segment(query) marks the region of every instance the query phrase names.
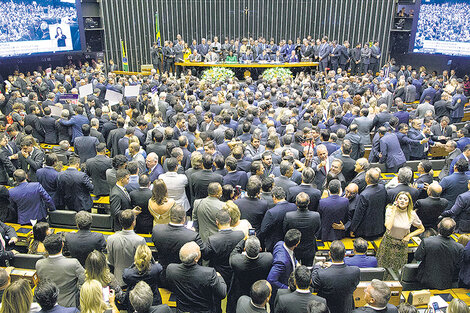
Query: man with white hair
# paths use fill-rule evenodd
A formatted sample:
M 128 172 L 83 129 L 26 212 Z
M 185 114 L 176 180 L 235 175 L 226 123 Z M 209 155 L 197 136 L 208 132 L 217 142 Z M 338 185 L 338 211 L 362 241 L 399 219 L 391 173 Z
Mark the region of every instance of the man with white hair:
M 331 167 L 331 162 L 332 164 L 333 158 L 328 155 L 328 151 L 325 145 L 321 144 L 321 145 L 317 146 L 317 156 L 313 158 L 312 166 L 316 172 L 314 181 L 318 189 L 322 189 L 327 175 Z
M 161 175 L 159 174 L 163 174 L 163 168 L 158 162 L 158 156 L 156 153 L 152 152 L 147 155 L 146 161 L 146 165 L 148 170 L 147 175 L 148 175 L 151 182 L 152 183 Z
M 172 313 L 171 309 L 165 304 L 158 305 L 156 306 L 152 306 L 153 298 L 153 292 L 148 284 L 144 281 L 139 281 L 135 286 L 129 293 L 129 300 L 131 305 L 134 309 L 136 313 Z
M 390 299 L 391 295 L 391 291 L 387 284 L 377 279 L 373 279 L 370 284 L 365 290 L 365 300 L 367 304 L 352 311 L 354 313 L 397 313 L 398 309 L 392 304 L 388 303 Z

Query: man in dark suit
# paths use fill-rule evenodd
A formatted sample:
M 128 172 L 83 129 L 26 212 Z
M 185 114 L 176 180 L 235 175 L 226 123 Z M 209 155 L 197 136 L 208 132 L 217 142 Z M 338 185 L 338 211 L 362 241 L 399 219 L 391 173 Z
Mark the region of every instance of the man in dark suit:
M 332 262 L 324 268 L 317 266 L 316 265 L 312 272 L 312 284 L 314 288 L 318 293 L 318 296 L 325 298 L 331 313 L 350 313 L 354 308 L 353 293 L 360 281 L 360 271 L 358 267 L 345 265 L 343 261 L 345 256 L 345 245 L 339 240 L 331 242 L 329 255 L 330 255 Z
M 223 183 L 223 177 L 220 175 L 212 172 L 213 160 L 212 155 L 208 154 L 203 154 L 203 170 L 192 174 L 190 179 L 191 183 L 191 187 L 195 200 L 204 198 L 208 196 L 207 190 L 210 183 L 216 182 L 222 185 Z
M 361 158 L 356 161 L 355 166 L 355 173 L 357 173 L 350 183 L 355 183 L 358 187 L 358 192 L 359 194 L 366 188 L 367 184 L 365 178 L 366 172 L 369 168 L 369 164 L 368 160 L 364 158 Z
M 332 179 L 328 185 L 329 197 L 320 200 L 318 209 L 321 219 L 321 225 L 320 236 L 323 241 L 327 241 L 340 240 L 345 237 L 345 230 L 333 229 L 333 224 L 344 224 L 348 221 L 349 205 L 349 201 L 346 197 L 341 197 L 342 192 L 341 183 L 336 179 Z
M 267 201 L 259 198 L 261 187 L 261 185 L 257 179 L 250 179 L 246 187 L 246 196 L 238 199 L 234 201 L 238 207 L 240 211 L 241 215 L 241 219 L 245 219 L 249 221 L 252 226 L 255 230 L 256 234 L 260 235 L 261 229 L 261 225 L 266 212 L 268 209 L 268 205 Z
M 241 296 L 237 301 L 236 310 L 237 313 L 267 313 L 267 305 L 271 298 L 272 290 L 271 284 L 265 280 L 257 280 L 250 288 L 250 296 L 246 295 Z
M 94 188 L 92 193 L 96 196 L 105 196 L 109 195 L 110 190 L 108 182 L 106 180 L 106 170 L 111 169 L 112 167 L 112 160 L 106 156 L 106 144 L 101 143 L 96 146 L 97 155 L 91 158 L 86 161 L 86 171 L 87 175 L 91 178 Z
M 31 113 L 26 115 L 24 119 L 24 127 L 29 126 L 31 126 L 33 131 L 32 136 L 39 142 L 44 142 L 44 138 L 45 134 L 44 130 L 40 122 L 39 116 L 41 113 L 40 109 L 35 105 L 31 105 L 30 107 L 30 111 Z
M 385 228 L 384 224 L 385 220 L 385 209 L 387 202 L 387 193 L 384 186 L 379 184 L 380 172 L 374 168 L 368 170 L 366 173 L 366 178 L 367 186 L 361 194 L 359 194 L 355 211 L 350 226 L 350 233 L 351 237 L 355 236 L 369 238 L 376 238 L 380 236 L 385 232 Z
M 470 213 L 468 210 L 470 202 L 470 191 L 466 191 L 458 196 L 453 206 L 440 214 L 446 217 L 451 217 L 455 220 L 457 224 L 457 228 L 459 233 L 466 233 L 470 231 Z M 470 179 L 468 185 L 470 187 Z
M 277 289 L 288 289 L 288 280 L 290 275 L 297 265 L 297 260 L 295 259 L 294 252 L 295 248 L 300 244 L 301 234 L 299 230 L 291 229 L 284 235 L 284 241 L 277 242 L 273 250 L 273 263 L 267 279 L 273 287 L 273 294 L 272 299 L 276 299 Z
M 435 289 L 448 289 L 452 288 L 452 283 L 456 280 L 460 267 L 461 257 L 464 247 L 460 244 L 453 240 L 450 236 L 454 231 L 456 227 L 455 221 L 451 218 L 446 217 L 439 223 L 438 228 L 439 235 L 426 238 L 422 240 L 415 253 L 415 259 L 421 262 L 418 269 L 418 278 L 424 288 Z
M 414 204 L 418 199 L 421 191 L 417 189 L 410 186 L 413 178 L 413 171 L 408 167 L 404 167 L 399 169 L 397 177 L 398 179 L 398 185 L 395 187 L 387 190 L 388 203 L 392 203 L 396 200 L 396 196 L 403 191 L 410 193 Z
M 96 137 L 90 136 L 90 125 L 85 124 L 81 126 L 83 135 L 75 138 L 74 146 L 75 152 L 80 158 L 80 163 L 85 163 L 87 160 L 96 156 L 96 146 L 100 143 Z
M 198 244 L 194 242 L 188 242 L 182 246 L 179 252 L 180 259 L 182 264 L 169 264 L 166 271 L 166 276 L 169 288 L 173 292 L 176 297 L 177 310 L 180 312 L 213 312 L 217 309 L 215 304 L 226 297 L 227 288 L 224 280 L 214 268 L 200 266 L 197 263 L 201 257 L 201 252 Z
M 360 238 L 355 239 L 353 245 L 353 251 L 354 255 L 351 257 L 345 257 L 343 262 L 349 266 L 356 266 L 360 268 L 364 268 L 377 267 L 377 260 L 375 256 L 370 256 L 366 255 L 368 247 L 368 242 L 362 238 L 358 237 Z
M 388 173 L 393 173 L 397 171 L 406 161 L 405 155 L 402 150 L 398 139 L 396 134 L 389 131 L 384 127 L 380 127 L 378 131 L 380 139 L 379 141 L 380 149 L 380 155 L 379 163 L 385 163 L 386 171 Z
M 92 223 L 92 214 L 86 211 L 80 211 L 75 216 L 75 221 L 78 228 L 78 232 L 71 233 L 66 233 L 64 245 L 65 245 L 64 249 L 69 252 L 71 257 L 77 259 L 83 267 L 85 266 L 85 262 L 90 252 L 94 250 L 105 252 L 106 246 L 106 241 L 102 233 L 92 232 L 90 230 Z
M 341 173 L 343 174 L 347 185 L 353 179 L 356 173 L 355 172 L 355 160 L 350 156 L 352 148 L 351 142 L 350 141 L 345 139 L 342 144 L 340 149 L 337 151 L 341 151 L 337 155 L 333 155 L 333 157 L 342 161 L 342 168 Z
M 117 180 L 116 184 L 112 189 L 110 195 L 110 211 L 112 216 L 114 220 L 114 230 L 117 231 L 122 229 L 119 219 L 120 213 L 125 210 L 131 209 L 131 200 L 129 195 L 125 188 L 129 181 L 130 174 L 127 169 L 118 169 L 116 175 Z
M 440 197 L 442 191 L 442 187 L 437 183 L 433 183 L 428 186 L 427 191 L 428 197 L 424 199 L 420 199 L 416 201 L 415 206 L 416 212 L 426 230 L 432 228 L 437 230 L 437 226 L 439 217 L 447 207 L 448 203 L 446 199 Z M 464 203 L 468 203 L 466 200 Z
M 313 157 L 313 163 L 312 167 L 314 168 L 316 173 L 315 176 L 315 181 L 314 179 L 316 185 L 319 190 L 323 190 L 324 186 L 324 182 L 329 171 L 330 170 L 333 159 L 332 157 L 328 156 L 328 152 L 325 145 L 322 144 L 317 146 L 317 151 L 316 149 L 317 157 Z
M 313 295 L 310 291 L 309 287 L 311 283 L 311 272 L 306 266 L 302 265 L 296 268 L 294 272 L 294 278 L 296 289 L 296 291 L 289 293 L 280 295 L 277 300 L 274 310 L 275 313 L 288 313 L 307 312 L 308 304 L 312 301 L 317 301 L 326 305 L 327 304 L 325 299 L 317 295 Z
M 274 182 L 275 186 L 282 187 L 285 192 L 288 197 L 289 188 L 293 187 L 298 185 L 290 179 L 293 175 L 294 169 L 293 165 L 288 161 L 284 160 L 280 164 L 279 168 L 281 176 L 274 178 Z
M 318 54 L 319 56 L 319 61 L 320 65 L 319 66 L 319 70 L 323 72 L 325 71 L 328 65 L 328 58 L 331 52 L 331 47 L 328 43 L 328 38 L 323 36 L 322 40 L 321 45 L 320 45 Z
M 461 150 L 457 148 L 457 144 L 454 140 L 450 140 L 446 142 L 445 146 L 445 150 L 448 154 L 445 158 L 445 163 L 441 170 L 438 177 L 441 180 L 448 175 L 449 175 L 450 167 L 454 159 L 462 153 L 462 151 Z
M 125 122 L 123 118 L 118 118 L 116 122 L 117 128 L 110 131 L 108 136 L 107 139 L 107 147 L 111 152 L 111 157 L 113 157 L 120 153 L 118 149 L 119 149 L 118 144 L 119 140 L 125 136 L 126 134 L 126 129 L 124 129 L 124 124 Z
M 284 219 L 286 213 L 291 211 L 295 211 L 297 208 L 295 204 L 287 202 L 286 197 L 284 190 L 280 187 L 273 187 L 273 199 L 275 206 L 267 211 L 264 217 L 261 225 L 261 229 L 259 234 L 259 238 L 264 242 L 264 246 L 266 250 L 271 252 L 277 242 L 282 240 L 284 232 L 282 228 Z
M 247 173 L 243 171 L 237 171 L 237 161 L 234 157 L 230 156 L 228 156 L 225 160 L 225 165 L 228 172 L 223 178 L 223 185 L 229 184 L 233 187 L 240 186 L 244 191 L 246 188 L 247 182 L 248 180 Z
M 356 160 L 363 157 L 364 155 L 365 150 L 364 145 L 361 140 L 361 136 L 357 133 L 358 128 L 357 124 L 351 124 L 349 128 L 349 131 L 344 138 L 344 141 L 349 140 L 351 146 L 350 157 L 355 160 Z
M 360 307 L 354 310 L 353 313 L 398 313 L 398 309 L 393 305 L 388 302 L 391 296 L 391 291 L 387 284 L 377 279 L 373 279 L 370 284 L 365 290 L 365 299 L 367 303 L 366 306 Z
M 138 179 L 139 188 L 130 192 L 129 194 L 131 201 L 131 207 L 136 207 L 136 206 L 141 208 L 141 213 L 137 216 L 136 221 L 136 225 L 135 229 L 136 233 L 149 234 L 152 232 L 153 224 L 153 217 L 149 211 L 148 204 L 149 201 L 152 196 L 152 190 L 148 187 L 150 187 L 150 183 L 148 175 L 142 174 Z
M 454 168 L 454 172 L 450 175 L 443 178 L 440 182 L 442 189 L 441 197 L 448 200 L 448 204 L 446 210 L 448 210 L 452 208 L 458 196 L 468 191 L 468 177 L 466 173 L 469 169 L 469 164 L 465 158 L 460 158 L 455 164 Z
M 78 170 L 80 161 L 77 157 L 71 157 L 69 160 L 69 167 L 64 171 L 59 173 L 58 177 L 56 197 L 57 201 L 57 208 L 63 208 L 67 207 L 67 209 L 77 211 L 85 210 L 86 211 L 91 211 L 93 203 L 90 193 L 94 188 L 89 176 Z
M 29 181 L 33 182 L 37 181 L 36 172 L 38 169 L 42 167 L 44 160 L 44 152 L 38 148 L 34 147 L 32 140 L 28 138 L 24 138 L 21 142 L 21 150 L 18 154 L 18 158 L 19 168 L 23 169 L 26 173 Z
M 442 118 L 439 123 L 440 124 L 435 124 L 430 127 L 431 135 L 432 133 L 431 138 L 434 142 L 438 142 L 445 143 L 452 138 L 453 134 L 453 131 L 451 126 L 449 126 L 450 120 L 448 117 L 442 117 Z
M 450 165 L 449 172 L 449 174 L 453 174 L 454 173 L 455 165 L 458 160 L 463 159 L 469 162 L 470 158 L 470 144 L 463 149 L 461 154 L 454 158 L 454 159 Z
M 147 155 L 146 162 L 146 166 L 148 170 L 147 173 L 151 182 L 153 183 L 160 175 L 164 173 L 163 167 L 158 162 L 158 155 L 154 152 L 152 152 Z
M 370 133 L 373 127 L 373 121 L 372 119 L 368 117 L 369 113 L 369 109 L 365 108 L 364 108 L 360 110 L 360 117 L 355 118 L 350 125 L 355 124 L 357 125 L 357 132 L 360 136 L 361 138 L 361 143 L 364 145 L 369 145 L 371 144 Z
M 379 47 L 379 43 L 378 41 L 374 41 L 374 43 L 370 50 L 371 50 L 370 61 L 370 70 L 372 70 L 373 74 L 373 76 L 375 76 L 379 70 L 380 63 L 381 51 Z
M 291 229 L 298 229 L 301 233 L 301 241 L 295 251 L 295 256 L 303 265 L 312 266 L 316 251 L 316 235 L 319 231 L 321 225 L 320 220 L 320 214 L 317 212 L 313 212 L 308 210 L 310 199 L 307 193 L 301 192 L 296 197 L 297 211 L 287 212 L 284 218 L 283 227 L 285 233 Z
M 51 116 L 51 110 L 49 107 L 45 107 L 44 110 L 44 116 L 39 119 L 39 121 L 44 131 L 45 135 L 44 139 L 44 143 L 53 145 L 57 144 L 57 134 L 56 123 L 56 119 Z
M 294 186 L 289 188 L 288 197 L 289 202 L 294 203 L 296 200 L 297 195 L 303 192 L 309 196 L 310 200 L 308 207 L 309 211 L 317 211 L 318 206 L 321 196 L 321 192 L 317 189 L 312 186 L 315 176 L 315 172 L 312 168 L 308 167 L 302 171 L 302 184 Z

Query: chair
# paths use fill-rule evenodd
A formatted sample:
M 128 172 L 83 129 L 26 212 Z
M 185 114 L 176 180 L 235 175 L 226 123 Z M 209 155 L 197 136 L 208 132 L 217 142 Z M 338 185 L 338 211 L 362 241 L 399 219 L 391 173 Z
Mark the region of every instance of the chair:
M 376 267 L 378 268 L 360 268 L 360 281 L 371 281 L 375 279 L 383 280 L 386 272 L 385 268 L 381 267 Z
M 57 210 L 49 212 L 49 222 L 51 227 L 70 228 L 76 228 L 75 219 L 76 212 L 75 211 L 65 210 Z
M 92 213 L 92 224 L 91 228 L 92 230 L 101 231 L 107 231 L 112 232 L 113 230 L 113 221 L 114 221 L 111 215 L 109 214 L 96 214 Z
M 44 258 L 44 256 L 42 255 L 30 254 L 16 254 L 13 258 L 13 259 L 9 261 L 11 266 L 16 267 L 14 268 L 31 269 L 35 269 L 36 262 L 39 260 Z
M 411 263 L 413 264 L 405 264 L 402 269 L 401 274 L 400 282 L 403 288 L 403 291 L 415 290 L 419 290 L 422 289 L 420 281 L 418 279 L 418 266 L 420 266 L 416 263 Z

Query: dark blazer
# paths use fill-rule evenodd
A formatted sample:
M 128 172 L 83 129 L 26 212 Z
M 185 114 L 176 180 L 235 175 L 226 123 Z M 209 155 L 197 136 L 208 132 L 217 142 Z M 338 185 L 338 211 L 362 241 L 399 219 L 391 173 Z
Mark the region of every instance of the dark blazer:
M 11 161 L 8 157 L 8 155 L 3 148 L 1 152 L 0 150 L 0 184 L 5 185 L 7 184 L 8 180 L 9 177 L 13 177 L 13 173 L 16 169 L 12 162 Z
M 279 187 L 283 188 L 286 194 L 286 199 L 290 198 L 289 197 L 289 188 L 297 186 L 297 184 L 293 181 L 288 178 L 289 177 L 284 176 L 281 176 L 274 178 L 274 185 Z
M 123 138 L 124 137 L 126 133 L 126 129 L 122 128 L 117 128 L 110 131 L 107 140 L 107 147 L 111 152 L 111 157 L 113 157 L 119 154 L 119 149 L 118 145 L 119 139 Z
M 222 277 L 217 275 L 215 269 L 208 267 L 204 267 L 197 264 L 188 265 L 178 264 L 170 264 L 167 268 L 166 275 L 170 290 L 174 293 L 176 297 L 177 309 L 182 312 L 215 312 L 215 302 L 226 297 L 227 287 Z
M 17 213 L 18 217 L 18 224 L 24 225 L 30 223 L 30 220 L 39 220 L 37 221 L 46 220 L 48 209 L 52 211 L 55 210 L 55 205 L 50 196 L 39 183 L 32 183 L 24 182 L 9 190 L 11 203 L 13 208 Z
M 289 188 L 288 198 L 288 202 L 295 203 L 296 199 L 296 197 L 299 193 L 304 192 L 308 194 L 310 198 L 309 209 L 311 211 L 317 211 L 319 202 L 321 198 L 321 194 L 320 190 L 316 189 L 312 185 L 308 184 L 303 184 L 295 186 Z
M 436 289 L 447 289 L 452 288 L 452 282 L 455 281 L 460 268 L 460 262 L 464 247 L 455 241 L 450 237 L 444 237 L 439 235 L 426 238 L 422 240 L 415 253 L 415 259 L 420 262 L 418 270 L 418 276 L 423 288 Z
M 161 265 L 165 268 L 171 263 L 180 263 L 179 252 L 180 248 L 187 242 L 194 241 L 200 246 L 202 255 L 205 255 L 205 246 L 198 233 L 192 230 L 188 229 L 182 225 L 162 224 L 156 224 L 152 231 L 152 240 L 154 243 L 157 250 L 158 260 Z
M 318 291 L 318 295 L 326 299 L 328 307 L 331 313 L 350 313 L 354 308 L 353 294 L 360 280 L 360 271 L 358 267 L 354 266 L 349 266 L 345 264 L 333 264 L 327 268 L 321 268 L 315 267 L 312 272 L 312 283 L 315 290 Z
M 153 224 L 153 217 L 149 211 L 148 206 L 149 199 L 152 197 L 152 192 L 149 188 L 143 187 L 139 187 L 138 189 L 134 190 L 129 193 L 131 200 L 131 207 L 139 206 L 142 210 L 140 214 L 136 217 L 136 225 L 135 229 L 136 233 L 141 233 L 148 234 L 152 232 Z
M 86 171 L 87 175 L 91 178 L 94 186 L 93 193 L 96 196 L 105 196 L 109 195 L 110 190 L 108 182 L 106 180 L 106 170 L 112 168 L 112 159 L 104 155 L 98 155 L 92 158 L 91 158 L 86 161 Z
M 7 245 L 9 240 L 13 238 L 17 238 L 18 237 L 13 227 L 7 225 L 1 221 L 0 222 L 0 233 L 5 242 L 5 245 Z M 6 246 L 5 248 L 1 243 L 0 246 L 0 260 L 3 265 L 4 260 L 9 260 L 13 258 L 15 254 L 11 251 L 6 250 Z
M 22 153 L 18 153 L 19 159 L 18 157 L 19 168 L 23 169 L 26 173 L 29 181 L 37 181 L 36 172 L 38 169 L 42 167 L 44 160 L 44 152 L 41 150 L 37 148 L 33 148 L 33 150 L 30 155 L 29 157 L 25 158 Z
M 30 114 L 26 115 L 24 119 L 24 125 L 25 127 L 29 125 L 33 128 L 32 136 L 40 142 L 44 142 L 44 139 L 45 133 L 40 121 L 39 117 L 34 114 Z
M 99 143 L 98 139 L 96 137 L 90 136 L 79 136 L 81 137 L 76 137 L 74 143 L 74 150 L 76 154 L 80 157 L 80 162 L 83 163 L 87 161 L 87 160 L 96 156 L 96 147 Z
M 358 185 L 358 194 L 359 194 L 366 188 L 367 184 L 365 180 L 365 176 L 366 172 L 364 170 L 363 172 L 357 173 L 357 175 L 352 179 L 351 183 L 356 183 L 354 184 Z
M 377 259 L 375 256 L 368 256 L 364 254 L 357 254 L 351 257 L 345 257 L 344 260 L 345 264 L 349 266 L 356 266 L 360 268 L 365 268 L 376 267 L 378 266 Z
M 215 182 L 219 182 L 222 186 L 223 182 L 223 178 L 221 175 L 214 173 L 210 170 L 205 169 L 201 171 L 198 171 L 191 175 L 191 186 L 195 200 L 207 197 L 208 195 L 207 189 L 210 183 Z
M 470 190 L 459 195 L 454 205 L 449 209 L 441 213 L 442 216 L 446 217 L 450 216 L 455 220 L 457 224 L 457 228 L 459 232 L 465 233 L 470 231 Z
M 320 200 L 318 210 L 320 214 L 321 220 L 321 237 L 322 241 L 330 241 L 339 240 L 345 237 L 345 230 L 337 230 L 332 228 L 332 223 L 341 223 L 346 224 L 348 219 L 349 207 L 349 200 L 338 195 L 333 195 Z
M 457 172 L 443 178 L 440 182 L 442 189 L 441 197 L 448 200 L 447 210 L 451 209 L 459 195 L 464 193 L 464 192 L 468 191 L 468 176 L 464 173 L 457 173 Z
M 358 308 L 354 310 L 353 309 L 353 313 L 398 313 L 398 311 L 397 307 L 393 305 L 388 303 L 385 309 L 379 310 L 377 310 L 367 306 Z
M 94 128 L 91 128 L 90 131 L 90 136 L 97 138 L 100 143 L 106 143 L 104 138 L 103 134 Z
M 248 220 L 258 235 L 260 234 L 262 221 L 268 209 L 268 205 L 267 201 L 256 198 L 244 197 L 236 200 L 234 202 L 238 207 L 240 211 L 241 215 L 241 219 L 245 219 Z
M 94 187 L 89 176 L 82 172 L 80 172 L 76 169 L 70 167 L 66 170 L 59 173 L 57 183 L 57 191 L 56 195 L 58 206 L 58 208 L 63 208 L 67 207 L 69 210 L 82 211 L 80 210 L 90 211 L 93 205 L 93 202 L 90 194 L 93 190 Z
M 152 305 L 157 305 L 162 304 L 162 299 L 159 291 L 160 279 L 160 275 L 163 270 L 162 264 L 151 262 L 150 266 L 148 271 L 144 273 L 139 273 L 139 271 L 135 265 L 135 263 L 129 267 L 124 269 L 122 275 L 123 280 L 127 286 L 127 292 L 126 297 L 128 297 L 130 290 L 132 290 L 138 282 L 143 281 L 149 285 L 153 293 L 153 300 Z M 127 309 L 130 310 L 130 307 Z
M 426 229 L 431 228 L 437 230 L 437 225 L 439 221 L 439 217 L 447 207 L 448 202 L 446 199 L 438 197 L 428 197 L 424 199 L 420 199 L 416 201 L 415 206 L 416 212 L 421 221 L 423 225 Z
M 219 232 L 212 235 L 208 237 L 207 244 L 207 252 L 204 258 L 209 260 L 209 266 L 214 268 L 217 272 L 221 274 L 225 281 L 228 287 L 231 282 L 233 272 L 230 266 L 229 261 L 230 255 L 233 250 L 238 243 L 244 238 L 244 233 L 241 231 L 234 231 L 231 229 L 227 229 L 225 230 L 219 230 Z
M 256 307 L 253 305 L 250 297 L 246 295 L 244 295 L 239 298 L 236 304 L 236 313 L 266 313 L 268 312 L 266 308 L 260 308 Z
M 387 191 L 387 195 L 388 203 L 393 203 L 395 200 L 398 193 L 403 191 L 408 192 L 409 192 L 412 198 L 414 204 L 418 199 L 421 191 L 410 186 L 403 184 L 399 184 L 394 188 L 388 189 Z
M 319 296 L 315 295 L 311 293 L 301 293 L 297 291 L 290 293 L 279 296 L 274 309 L 274 313 L 292 313 L 307 312 L 307 307 L 310 301 L 314 300 L 322 303 L 327 304 L 327 301 L 323 298 Z
M 380 148 L 380 152 L 383 154 L 379 161 L 381 163 L 385 163 L 387 168 L 391 168 L 399 166 L 406 162 L 405 156 L 402 150 L 396 134 L 392 133 L 387 133 L 379 140 Z
M 273 291 L 272 296 L 275 300 L 276 294 L 278 289 L 288 289 L 288 279 L 291 273 L 294 269 L 294 267 L 298 262 L 294 259 L 295 264 L 292 264 L 292 262 L 288 252 L 284 246 L 284 241 L 278 241 L 274 247 L 273 252 L 273 263 L 267 279 L 272 286 Z
M 94 250 L 105 252 L 106 248 L 106 241 L 102 233 L 92 232 L 89 230 L 79 230 L 75 233 L 66 233 L 65 238 L 65 250 L 69 252 L 71 257 L 75 258 L 79 261 L 82 266 L 85 266 L 85 261 L 89 254 Z
M 314 182 L 319 190 L 323 190 L 323 185 L 327 175 L 327 173 L 324 168 L 317 169 L 317 167 L 321 162 L 321 161 L 318 157 L 314 157 L 313 160 L 312 169 L 313 167 L 315 171 L 315 175 Z M 331 163 L 333 159 L 330 155 L 329 158 L 328 163 L 331 168 Z
M 284 218 L 286 213 L 292 211 L 296 211 L 297 208 L 295 204 L 289 203 L 287 201 L 283 201 L 278 203 L 272 208 L 267 211 L 263 219 L 260 232 L 258 236 L 263 243 L 267 251 L 273 251 L 274 245 L 280 241 L 284 238 L 283 225 Z
M 224 176 L 223 177 L 223 185 L 224 185 L 228 184 L 233 186 L 234 187 L 238 185 L 239 186 L 244 190 L 246 189 L 246 185 L 248 180 L 247 173 L 242 171 L 235 171 L 233 172 L 229 172 Z
M 45 166 L 37 171 L 37 177 L 38 181 L 51 197 L 54 201 L 55 199 L 55 195 L 57 191 L 58 185 L 58 178 L 59 172 L 52 167 L 48 166 Z
M 385 209 L 387 202 L 387 193 L 384 186 L 381 184 L 367 186 L 361 194 L 357 196 L 358 198 L 356 208 L 351 222 L 350 231 L 354 232 L 356 237 L 377 237 L 381 235 L 385 232 L 385 228 L 384 224 L 385 220 Z
M 321 225 L 320 220 L 320 214 L 316 212 L 295 210 L 297 211 L 287 212 L 284 218 L 283 226 L 284 233 L 291 229 L 298 229 L 301 233 L 301 238 L 300 243 L 294 251 L 297 259 L 302 260 L 309 259 L 309 256 L 313 261 L 316 251 L 316 235 L 318 234 Z M 302 263 L 307 266 L 311 266 L 311 264 L 306 264 Z
M 39 119 L 40 123 L 45 133 L 44 138 L 44 142 L 48 144 L 52 144 L 54 145 L 58 143 L 57 138 L 57 134 L 56 119 L 50 116 L 45 116 Z
M 361 136 L 356 133 L 348 132 L 344 138 L 346 141 L 346 139 L 350 140 L 351 144 L 351 151 L 350 155 L 353 160 L 356 160 L 362 157 L 363 157 L 365 150 L 364 145 L 361 140 Z
M 110 212 L 114 219 L 114 230 L 117 231 L 122 229 L 119 219 L 120 212 L 132 208 L 131 201 L 130 197 L 126 195 L 122 189 L 115 185 L 112 189 L 110 195 Z

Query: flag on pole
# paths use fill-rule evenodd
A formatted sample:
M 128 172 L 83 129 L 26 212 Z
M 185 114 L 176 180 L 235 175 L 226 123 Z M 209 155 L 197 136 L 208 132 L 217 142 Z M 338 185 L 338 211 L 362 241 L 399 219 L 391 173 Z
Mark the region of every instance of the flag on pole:
M 121 40 L 122 56 L 123 71 L 129 71 L 128 66 L 128 61 L 127 54 L 124 42 L 125 41 Z
M 161 36 L 159 26 L 158 12 L 156 12 L 155 15 L 155 19 L 156 35 L 156 40 L 157 46 L 161 46 Z

